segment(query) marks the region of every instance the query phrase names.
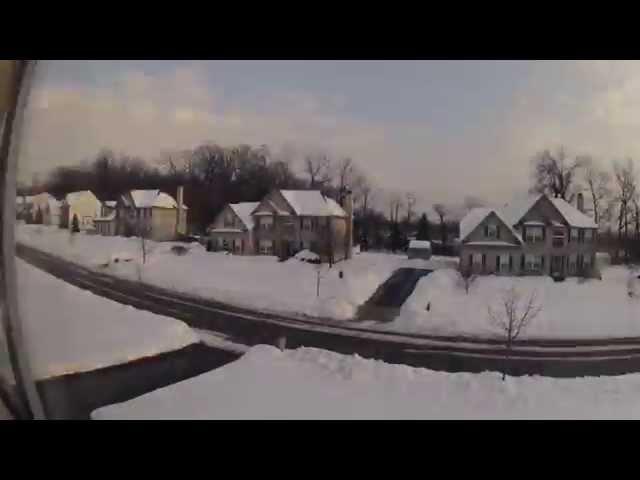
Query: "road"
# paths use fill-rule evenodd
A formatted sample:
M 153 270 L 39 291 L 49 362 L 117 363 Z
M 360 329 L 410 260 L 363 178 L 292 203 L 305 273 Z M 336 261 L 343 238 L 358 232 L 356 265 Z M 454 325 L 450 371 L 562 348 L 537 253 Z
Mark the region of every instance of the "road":
M 384 282 L 378 288 L 366 303 L 359 308 L 356 317 L 357 320 L 369 321 L 389 322 L 399 315 L 400 309 L 406 300 L 413 292 L 418 281 L 423 277 L 432 272 L 433 270 L 412 268 L 399 268 Z
M 276 345 L 284 338 L 287 348 L 314 347 L 383 360 L 388 363 L 398 363 L 437 370 L 477 372 L 488 370 L 499 371 L 503 369 L 512 375 L 539 374 L 561 377 L 626 373 L 640 370 L 640 338 L 630 338 L 582 340 L 525 340 L 517 342 L 512 351 L 510 360 L 506 363 L 503 345 L 498 339 L 407 334 L 378 331 L 324 319 L 314 319 L 257 312 L 183 294 L 142 283 L 107 275 L 78 265 L 23 245 L 17 245 L 17 254 L 29 263 L 79 287 L 122 303 L 163 315 L 175 317 L 198 329 L 221 333 L 230 341 L 250 346 L 262 343 Z

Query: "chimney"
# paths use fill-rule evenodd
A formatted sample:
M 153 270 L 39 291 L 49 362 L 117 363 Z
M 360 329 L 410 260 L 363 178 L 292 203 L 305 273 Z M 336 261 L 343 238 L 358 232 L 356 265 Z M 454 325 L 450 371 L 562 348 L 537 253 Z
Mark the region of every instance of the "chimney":
M 347 214 L 347 219 L 345 241 L 345 259 L 349 259 L 352 258 L 353 244 L 353 199 L 351 191 L 347 186 L 342 194 L 342 206 Z
M 584 213 L 584 201 L 583 192 L 582 194 L 581 192 L 577 194 L 577 208 L 580 212 Z
M 186 224 L 184 216 L 184 207 L 183 209 L 184 201 L 184 188 L 182 185 L 177 187 L 177 213 L 176 234 L 178 235 L 182 234 L 182 235 L 186 234 Z

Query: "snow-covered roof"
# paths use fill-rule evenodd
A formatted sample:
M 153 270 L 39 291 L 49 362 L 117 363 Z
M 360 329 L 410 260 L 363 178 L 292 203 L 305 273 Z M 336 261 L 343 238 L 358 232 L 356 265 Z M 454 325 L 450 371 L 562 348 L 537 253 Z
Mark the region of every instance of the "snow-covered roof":
M 548 198 L 554 205 L 569 224 L 570 226 L 578 228 L 598 228 L 593 218 L 590 217 L 581 212 L 574 206 L 560 198 Z
M 460 238 L 463 242 L 471 233 L 489 214 L 494 213 L 507 227 L 514 236 L 522 243 L 522 239 L 520 235 L 513 227 L 514 222 L 510 222 L 500 209 L 484 207 L 478 207 L 470 210 L 460 223 Z
M 280 191 L 297 215 L 310 216 L 328 216 L 347 217 L 346 213 L 335 201 L 324 196 L 317 190 L 282 190 Z
M 229 206 L 240 219 L 243 223 L 247 229 L 251 230 L 254 228 L 254 224 L 253 219 L 251 215 L 252 211 L 256 209 L 260 202 L 243 202 L 241 203 L 229 204 Z
M 177 203 L 174 198 L 166 193 L 161 192 L 157 189 L 152 189 L 150 190 L 131 190 L 130 194 L 133 199 L 136 208 L 152 208 L 150 207 L 167 208 L 172 209 L 177 207 Z M 183 209 L 187 209 L 186 205 L 183 205 Z
M 518 223 L 521 218 L 526 214 L 542 195 L 538 194 L 533 195 L 525 194 L 526 195 L 515 196 L 511 201 L 504 205 L 499 209 L 504 219 L 510 227 Z
M 24 204 L 26 199 L 26 203 L 29 204 L 33 202 L 33 196 L 27 196 L 25 197 L 21 196 L 17 196 L 16 199 L 16 204 Z
M 104 205 L 110 208 L 115 208 L 117 204 L 118 203 L 114 200 L 108 200 L 104 202 Z
M 470 210 L 463 218 L 460 223 L 460 237 L 463 241 L 494 209 L 485 207 L 478 207 Z
M 430 249 L 432 244 L 428 241 L 420 240 L 411 240 L 409 243 L 409 249 Z
M 65 197 L 65 201 L 68 205 L 75 202 L 84 196 L 89 195 L 90 195 L 97 199 L 93 193 L 89 190 L 83 190 L 85 191 L 80 191 L 72 192 L 68 193 Z

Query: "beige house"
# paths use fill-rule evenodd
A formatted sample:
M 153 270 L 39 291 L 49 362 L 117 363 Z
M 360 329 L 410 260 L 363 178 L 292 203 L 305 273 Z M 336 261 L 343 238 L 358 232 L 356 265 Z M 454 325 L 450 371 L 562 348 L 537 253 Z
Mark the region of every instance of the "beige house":
M 42 215 L 42 224 L 60 226 L 61 224 L 61 202 L 47 192 L 45 192 L 32 196 L 32 205 L 31 209 L 32 221 L 37 221 L 39 215 Z
M 344 200 L 347 211 L 332 199 L 322 195 L 320 191 L 282 190 L 274 190 L 267 195 L 251 213 L 254 220 L 254 239 L 256 252 L 266 255 L 275 255 L 281 258 L 287 258 L 304 249 L 310 250 L 320 255 L 321 261 L 336 261 L 351 257 L 352 247 L 352 218 L 351 195 L 346 195 Z
M 169 195 L 156 189 L 152 190 L 132 190 L 122 195 L 117 201 L 115 211 L 97 219 L 97 232 L 107 235 L 137 236 L 142 235 L 156 241 L 165 241 L 174 240 L 186 234 L 187 207 L 183 202 L 183 189 L 179 186 L 178 193 L 178 201 Z
M 564 200 L 543 195 L 539 195 L 515 201 L 500 208 L 474 208 L 462 220 L 460 226 L 461 251 L 460 266 L 464 271 L 482 274 L 578 276 L 589 275 L 595 263 L 597 235 L 597 226 L 592 218 Z
M 73 224 L 74 215 L 78 220 L 78 226 L 81 231 L 93 230 L 95 228 L 94 223 L 95 218 L 101 216 L 102 204 L 90 190 L 72 192 L 67 194 L 61 204 L 61 226 L 67 228 L 71 228 Z
M 231 251 L 237 254 L 254 254 L 256 250 L 253 236 L 254 230 L 254 219 L 251 214 L 258 206 L 260 202 L 242 202 L 244 203 L 227 204 L 217 216 L 212 224 L 208 227 L 207 232 L 209 237 L 210 247 L 214 250 L 222 250 Z

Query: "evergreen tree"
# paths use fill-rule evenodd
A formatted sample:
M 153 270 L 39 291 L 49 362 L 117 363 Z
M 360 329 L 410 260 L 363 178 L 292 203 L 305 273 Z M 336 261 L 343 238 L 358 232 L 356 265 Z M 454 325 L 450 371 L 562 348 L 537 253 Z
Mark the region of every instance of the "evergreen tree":
M 430 228 L 428 220 L 426 213 L 423 213 L 418 222 L 417 240 L 431 240 L 430 232 Z
M 72 224 L 72 232 L 78 232 L 80 231 L 79 227 L 79 223 L 78 218 L 76 214 L 73 215 Z

